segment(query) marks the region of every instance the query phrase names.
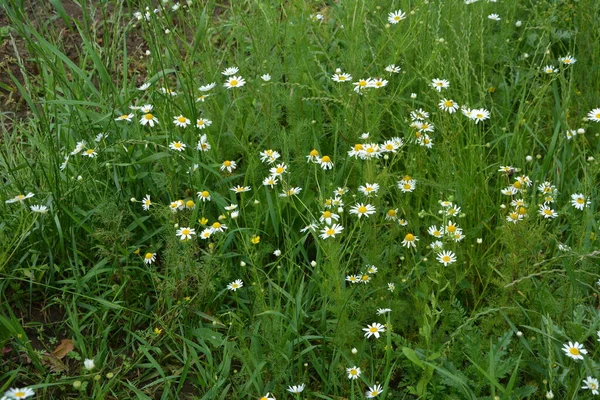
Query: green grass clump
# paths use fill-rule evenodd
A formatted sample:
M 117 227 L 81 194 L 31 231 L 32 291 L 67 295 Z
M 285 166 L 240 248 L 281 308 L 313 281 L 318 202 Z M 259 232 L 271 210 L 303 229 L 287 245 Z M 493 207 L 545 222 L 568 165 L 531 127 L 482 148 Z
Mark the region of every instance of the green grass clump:
M 598 216 L 600 80 L 597 18 L 600 6 L 595 0 L 553 1 L 287 1 L 183 2 L 157 1 L 52 2 L 36 16 L 19 0 L 0 0 L 11 27 L 5 40 L 14 48 L 18 69 L 7 70 L 19 108 L 0 114 L 1 213 L 0 232 L 0 343 L 4 355 L 0 391 L 30 387 L 39 398 L 149 399 L 390 398 L 453 399 L 586 398 L 597 384 L 599 267 Z M 26 396 L 8 391 L 8 399 Z

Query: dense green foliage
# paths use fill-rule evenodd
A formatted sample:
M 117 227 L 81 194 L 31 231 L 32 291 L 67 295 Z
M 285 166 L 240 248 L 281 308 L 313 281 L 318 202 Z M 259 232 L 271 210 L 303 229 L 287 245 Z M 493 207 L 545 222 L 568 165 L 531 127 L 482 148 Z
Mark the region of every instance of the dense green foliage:
M 4 184 L 0 192 L 0 346 L 3 350 L 0 389 L 29 386 L 43 399 L 259 399 L 268 392 L 278 398 L 361 399 L 380 391 L 383 398 L 462 399 L 545 398 L 550 390 L 558 400 L 592 396 L 582 380 L 600 377 L 598 308 L 600 248 L 598 239 L 600 163 L 600 2 L 589 0 L 466 1 L 462 0 L 338 1 L 183 1 L 173 10 L 173 1 L 82 2 L 77 16 L 55 0 L 49 19 L 32 19 L 19 0 L 0 0 L 11 24 L 7 40 L 23 40 L 28 55 L 14 54 L 22 70 L 8 73 L 29 113 L 27 118 L 9 111 L 1 113 L 0 172 Z M 577 361 L 562 348 L 580 342 L 588 351 Z M 381 77 L 380 86 L 361 89 L 353 81 Z M 76 50 L 65 48 L 65 34 L 76 38 Z M 301 394 L 288 393 L 288 386 L 306 384 Z M 407 14 L 397 22 L 387 15 L 400 9 Z M 350 367 L 360 367 L 359 379 L 348 379 Z M 348 82 L 336 82 L 335 74 L 349 73 Z M 262 182 L 272 174 L 278 175 L 272 187 Z M 84 369 L 83 360 L 94 359 L 94 369 Z M 374 322 L 386 325 L 368 333 Z M 370 194 L 365 185 L 378 184 Z M 446 112 L 453 103 L 462 108 Z

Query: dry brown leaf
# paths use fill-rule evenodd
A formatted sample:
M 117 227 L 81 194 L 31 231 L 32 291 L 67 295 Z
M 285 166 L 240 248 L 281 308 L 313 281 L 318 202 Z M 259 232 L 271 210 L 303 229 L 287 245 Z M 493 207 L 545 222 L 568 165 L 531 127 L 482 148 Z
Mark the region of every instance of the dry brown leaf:
M 60 344 L 56 347 L 52 353 L 55 357 L 59 359 L 63 359 L 69 352 L 73 351 L 75 347 L 72 340 L 70 339 L 62 339 Z

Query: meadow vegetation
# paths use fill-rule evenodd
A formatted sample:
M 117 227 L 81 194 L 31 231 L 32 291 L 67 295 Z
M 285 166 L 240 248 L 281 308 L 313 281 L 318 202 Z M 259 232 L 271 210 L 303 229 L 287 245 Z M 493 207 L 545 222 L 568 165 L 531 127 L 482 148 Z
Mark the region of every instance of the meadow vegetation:
M 0 389 L 7 399 L 364 399 L 577 399 L 598 396 L 600 336 L 600 246 L 598 241 L 600 162 L 600 2 L 593 0 L 509 0 L 221 1 L 80 1 L 76 17 L 55 0 L 48 18 L 30 18 L 23 0 L 0 0 L 9 22 L 1 41 L 25 43 L 26 55 L 14 45 L 16 69 L 4 69 L 12 84 L 0 88 L 18 100 L 0 113 L 0 346 L 1 350 Z M 76 52 L 64 48 L 66 36 L 77 38 Z

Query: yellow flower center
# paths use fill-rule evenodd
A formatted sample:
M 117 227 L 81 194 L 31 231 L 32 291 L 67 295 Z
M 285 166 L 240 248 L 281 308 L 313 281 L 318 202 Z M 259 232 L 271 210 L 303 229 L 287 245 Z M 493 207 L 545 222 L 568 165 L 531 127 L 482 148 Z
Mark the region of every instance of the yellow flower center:
M 425 123 L 424 122 L 421 126 L 421 130 L 422 129 L 424 130 L 429 128 L 429 125 Z
M 202 197 L 207 198 L 211 195 L 210 194 L 208 191 L 202 191 L 201 194 Z
M 407 190 L 411 189 L 411 185 L 407 183 L 406 182 L 403 186 L 403 188 Z
M 354 146 L 354 150 L 357 151 L 363 150 L 364 148 L 362 144 L 357 144 Z
M 312 157 L 316 157 L 320 154 L 319 153 L 316 149 L 314 149 L 310 151 L 309 155 Z
M 391 144 L 386 144 L 385 147 L 386 150 L 393 150 L 394 146 Z
M 146 253 L 145 255 L 145 259 L 149 260 L 150 259 L 154 256 L 153 255 L 152 253 Z
M 322 163 L 329 163 L 331 162 L 331 158 L 328 156 L 323 156 L 321 160 Z
M 393 217 L 397 215 L 397 213 L 395 209 L 390 209 L 392 210 L 388 210 L 387 215 L 391 217 Z
M 286 170 L 282 167 L 278 167 L 276 168 L 276 172 L 277 174 L 281 174 Z
M 451 261 L 451 260 L 450 256 L 446 255 L 445 254 L 442 258 L 442 261 L 447 263 Z
M 374 389 L 371 393 L 371 397 L 374 397 L 378 395 L 379 393 L 379 391 L 375 390 Z
M 405 238 L 406 241 L 411 242 L 415 240 L 415 236 L 412 234 L 410 233 L 406 235 Z
M 454 103 L 452 102 L 454 101 L 448 100 L 444 102 L 444 106 L 449 107 L 453 107 Z
M 577 198 L 576 201 L 578 204 L 584 204 L 584 199 L 582 198 Z
M 233 78 L 230 82 L 230 86 L 236 86 L 238 85 L 238 81 L 234 79 Z
M 231 161 L 227 161 L 229 160 L 226 161 L 222 164 L 226 167 L 230 167 L 231 165 Z
M 367 85 L 367 81 L 363 80 L 360 80 L 358 84 L 361 87 L 365 87 Z
M 455 232 L 457 228 L 455 228 L 457 227 L 453 225 L 449 225 L 447 228 L 448 232 L 452 232 L 451 233 Z
M 543 214 L 550 215 L 552 214 L 552 210 L 548 209 L 545 209 L 543 212 L 545 213 Z
M 145 114 L 144 118 L 147 120 L 151 120 L 155 117 L 152 114 L 148 113 L 146 114 Z
M 178 121 L 181 123 L 185 123 L 187 119 L 185 117 L 181 116 L 179 118 L 178 116 Z
M 188 229 L 184 229 L 180 232 L 184 235 L 189 235 L 191 231 Z
M 570 354 L 574 355 L 575 356 L 581 355 L 580 354 L 580 352 L 578 348 L 574 347 L 573 347 L 569 349 Z
M 363 214 L 367 212 L 367 207 L 363 206 L 359 206 L 361 207 L 358 207 L 357 211 L 361 214 Z
M 200 126 L 204 125 L 204 121 L 202 120 L 198 120 L 197 123 L 198 126 Z
M 596 115 L 594 116 L 596 119 L 600 119 L 600 113 L 596 113 L 598 114 L 594 114 Z
M 481 119 L 483 118 L 483 114 L 482 113 L 478 113 L 477 115 L 476 113 L 476 117 L 477 119 Z
M 215 229 L 219 229 L 221 228 L 221 224 L 218 222 L 216 222 L 212 224 L 212 227 Z
M 338 80 L 343 81 L 347 80 L 345 79 L 347 78 L 343 75 L 342 75 L 338 77 Z
M 518 212 L 521 215 L 525 215 L 527 213 L 527 209 L 524 207 L 519 207 Z
M 174 147 L 176 148 L 180 148 L 182 147 L 182 143 L 178 142 L 176 142 L 175 144 L 174 142 Z
M 372 153 L 376 150 L 372 147 L 368 147 L 370 148 L 367 148 L 366 152 L 368 153 Z
M 522 186 L 520 181 L 516 181 L 513 183 L 513 187 L 517 189 L 520 189 L 521 187 Z
M 331 217 L 332 213 L 329 211 L 325 211 L 322 216 L 322 217 L 326 219 Z
M 16 398 L 24 398 L 26 395 L 26 393 L 22 391 L 17 391 L 19 392 L 16 392 L 12 395 Z
M 194 207 L 195 203 L 191 200 L 188 200 L 186 203 L 186 207 L 190 208 Z
M 351 375 L 357 375 L 357 370 L 353 369 L 351 369 L 350 372 Z
M 514 212 L 512 213 L 510 213 L 509 216 L 512 220 L 518 220 L 518 218 L 519 214 Z
M 369 331 L 372 333 L 378 332 L 378 328 L 374 326 L 373 325 L 370 329 L 369 327 Z

